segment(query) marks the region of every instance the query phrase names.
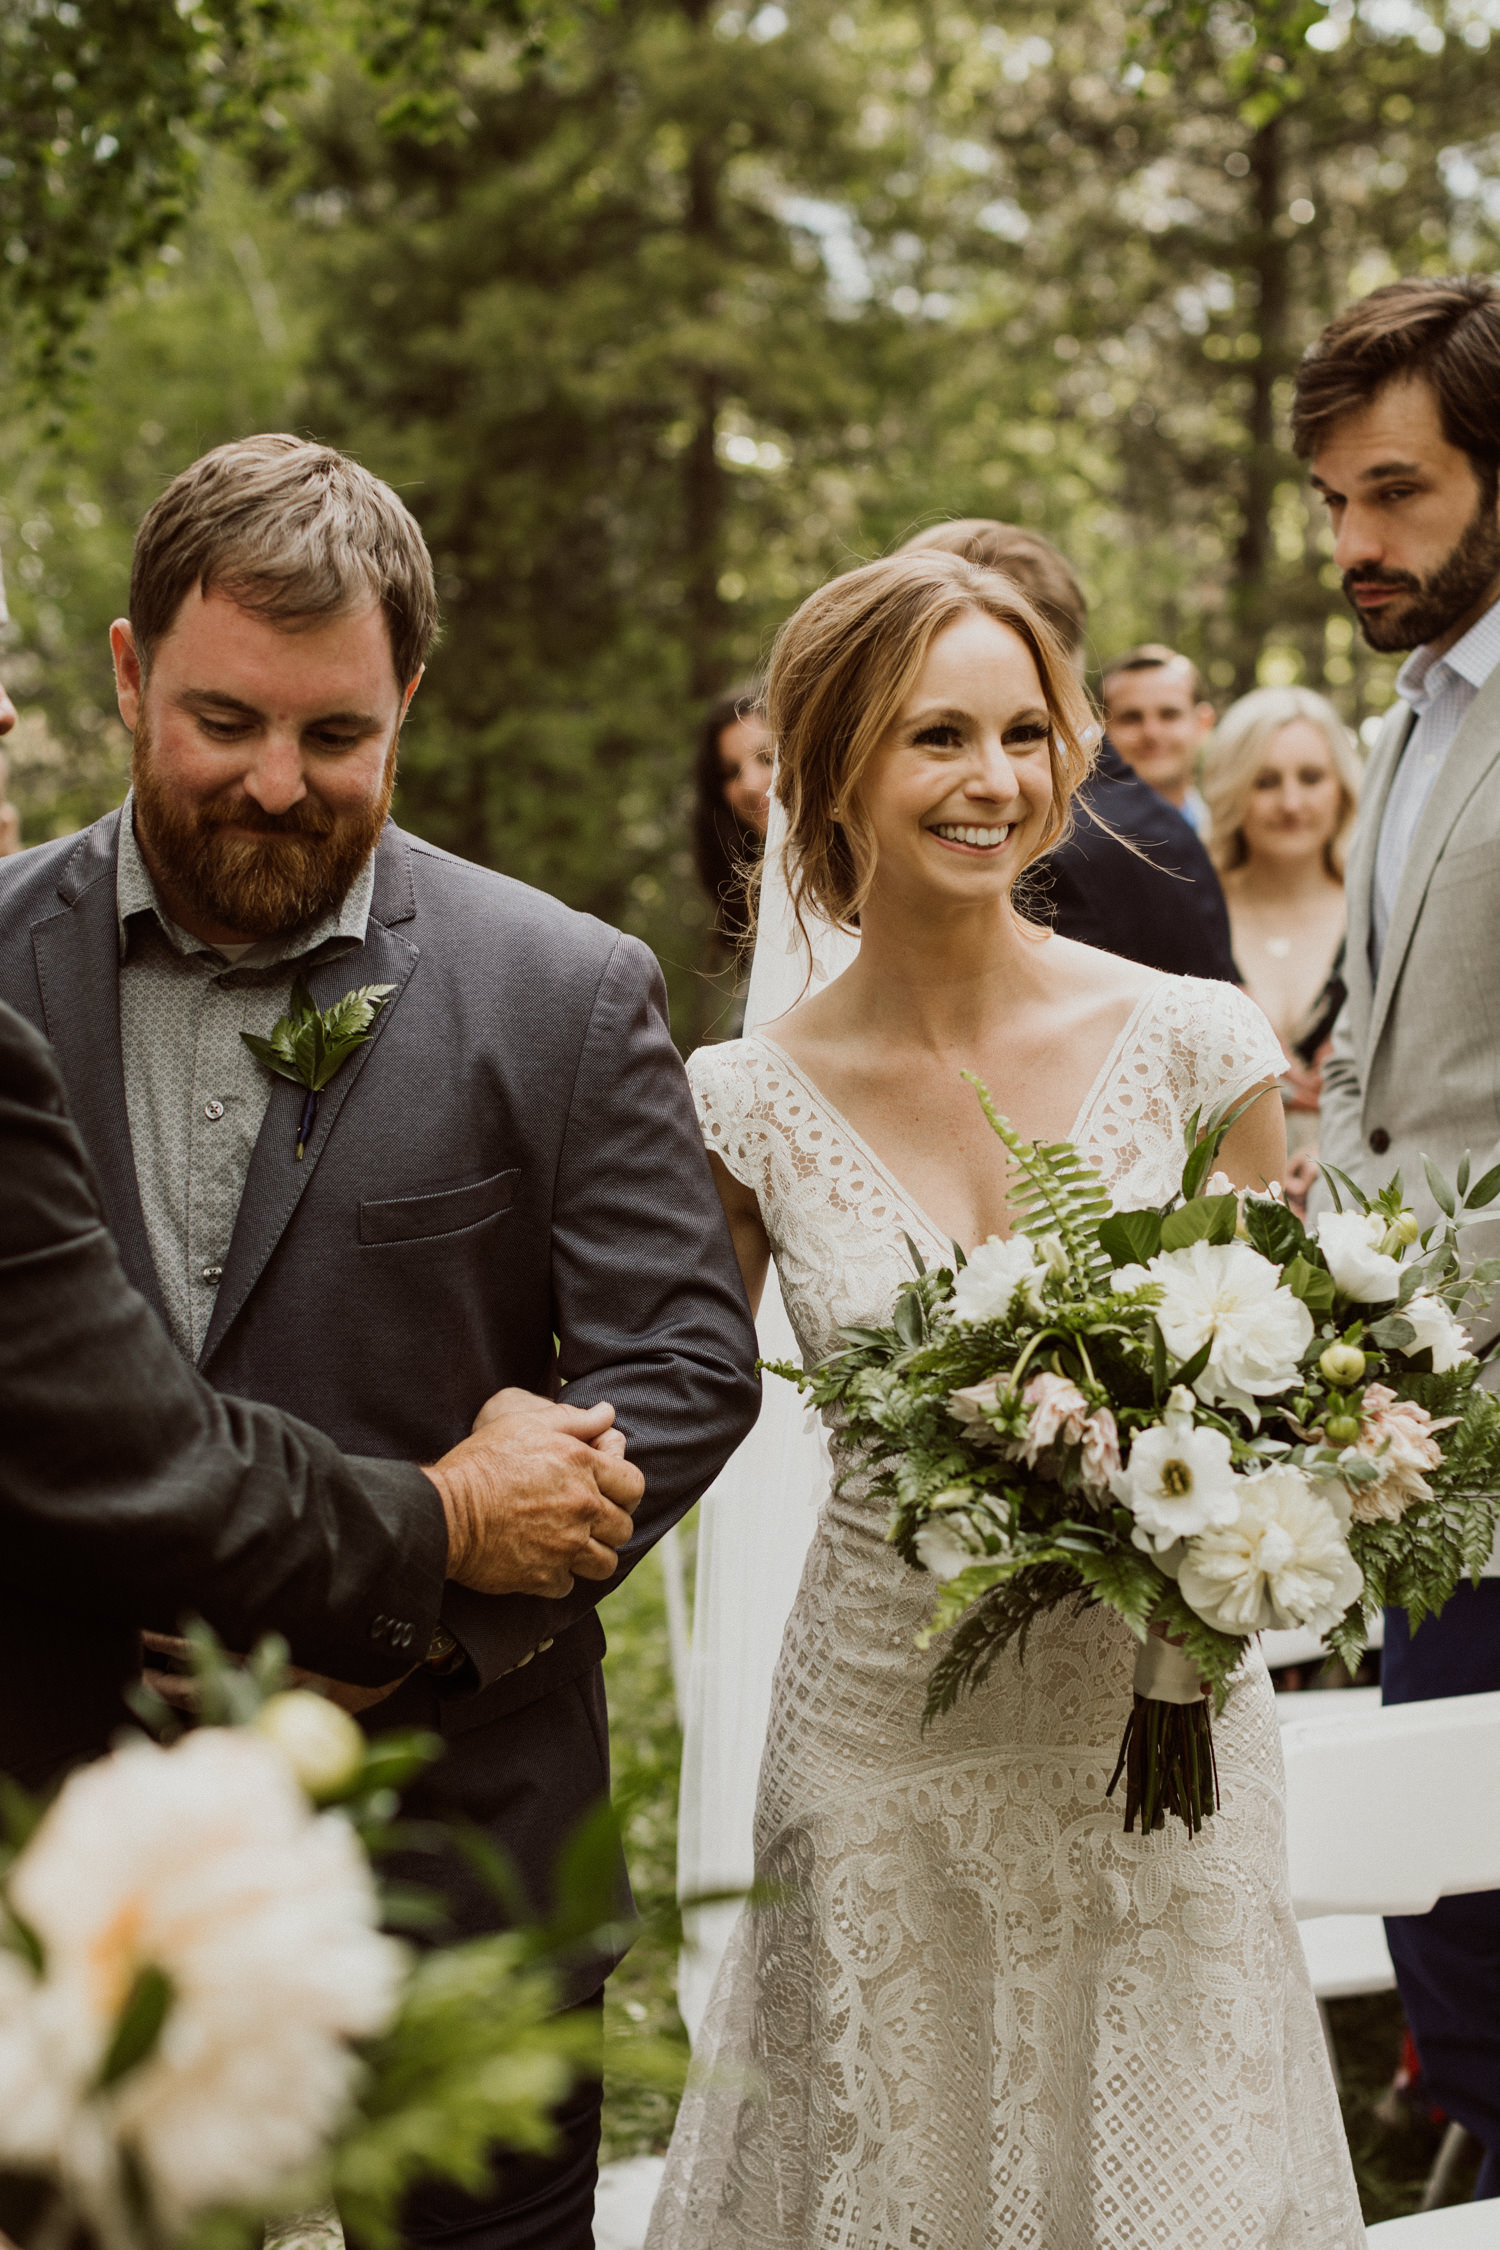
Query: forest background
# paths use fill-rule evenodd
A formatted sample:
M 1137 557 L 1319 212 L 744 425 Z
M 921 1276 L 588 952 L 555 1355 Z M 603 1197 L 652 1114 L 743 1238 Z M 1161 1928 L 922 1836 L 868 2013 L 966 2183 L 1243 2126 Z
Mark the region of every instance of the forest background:
M 0 545 L 12 610 L 0 649 L 23 722 L 12 762 L 27 842 L 70 830 L 121 797 L 129 750 L 112 709 L 104 629 L 124 606 L 133 526 L 170 474 L 212 444 L 256 429 L 293 428 L 347 447 L 405 495 L 435 552 L 446 627 L 408 729 L 397 815 L 420 833 L 643 935 L 664 962 L 684 1048 L 724 1005 L 685 843 L 691 727 L 704 697 L 755 670 L 778 623 L 811 587 L 943 515 L 993 514 L 1040 528 L 1075 561 L 1092 599 L 1094 656 L 1146 635 L 1189 649 L 1221 700 L 1259 680 L 1307 680 L 1361 721 L 1389 700 L 1393 667 L 1359 644 L 1284 428 L 1291 368 L 1324 319 L 1350 297 L 1398 273 L 1495 265 L 1500 209 L 1500 1 L 1163 0 L 1134 11 L 1099 0 L 330 0 L 0 0 Z

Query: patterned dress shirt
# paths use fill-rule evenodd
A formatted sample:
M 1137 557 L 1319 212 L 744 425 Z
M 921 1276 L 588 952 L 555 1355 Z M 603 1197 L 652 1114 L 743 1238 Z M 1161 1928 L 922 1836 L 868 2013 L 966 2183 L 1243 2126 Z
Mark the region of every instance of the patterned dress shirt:
M 365 936 L 374 883 L 373 855 L 339 907 L 288 940 L 266 940 L 248 947 L 216 948 L 182 930 L 166 913 L 134 837 L 132 800 L 127 798 L 121 821 L 117 881 L 121 1032 L 128 1122 L 146 1227 L 172 1337 L 185 1358 L 196 1360 L 208 1330 L 255 1144 L 270 1095 L 271 1077 L 239 1037 L 242 1030 L 266 1035 L 288 1006 L 297 971 L 359 948 Z
M 1371 909 L 1370 955 L 1372 976 L 1378 977 L 1380 962 L 1410 844 L 1432 788 L 1470 706 L 1500 660 L 1500 605 L 1497 601 L 1444 656 L 1435 656 L 1429 648 L 1419 648 L 1408 657 L 1397 677 L 1397 693 L 1416 714 L 1386 800 L 1377 846 Z

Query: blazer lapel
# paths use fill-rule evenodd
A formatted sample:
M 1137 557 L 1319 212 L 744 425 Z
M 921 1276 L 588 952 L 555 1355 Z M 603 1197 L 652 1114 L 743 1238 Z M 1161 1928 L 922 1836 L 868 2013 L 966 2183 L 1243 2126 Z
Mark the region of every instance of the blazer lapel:
M 197 1363 L 205 1371 L 277 1246 L 326 1150 L 341 1110 L 401 998 L 419 956 L 419 948 L 387 925 L 411 919 L 415 912 L 409 849 L 399 830 L 388 824 L 377 850 L 376 884 L 364 946 L 317 965 L 306 978 L 315 1003 L 324 1009 L 353 986 L 380 983 L 397 987 L 375 1017 L 369 1034 L 321 1093 L 313 1132 L 301 1161 L 295 1157 L 296 1133 L 305 1096 L 301 1087 L 277 1077 L 251 1160 L 212 1320 Z
M 1408 704 L 1397 703 L 1385 721 L 1368 765 L 1356 831 L 1346 871 L 1346 939 L 1344 975 L 1357 1051 L 1366 1052 L 1374 990 L 1370 969 L 1370 944 L 1375 866 L 1380 829 L 1390 788 L 1415 716 Z
M 164 1318 L 164 1307 L 145 1222 L 132 1151 L 124 1082 L 119 1001 L 119 947 L 116 882 L 120 813 L 114 811 L 88 830 L 66 864 L 57 889 L 62 909 L 32 925 L 32 941 L 48 1034 L 60 1061 L 73 1117 L 99 1177 L 107 1219 L 129 1278 Z
M 1463 809 L 1500 754 L 1500 670 L 1499 666 L 1475 697 L 1451 746 L 1416 827 L 1399 884 L 1376 983 L 1369 1028 L 1363 1052 L 1373 1058 L 1432 877 Z

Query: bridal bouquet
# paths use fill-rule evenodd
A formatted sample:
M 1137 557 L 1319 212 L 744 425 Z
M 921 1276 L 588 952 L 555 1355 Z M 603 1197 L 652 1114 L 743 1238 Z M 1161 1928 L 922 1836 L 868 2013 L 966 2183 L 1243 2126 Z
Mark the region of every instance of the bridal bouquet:
M 834 1411 L 857 1460 L 892 1506 L 889 1537 L 906 1561 L 940 1582 L 924 1644 L 948 1635 L 929 1682 L 928 1720 L 948 1709 L 1041 1614 L 1063 1603 L 1111 1607 L 1139 1640 L 1133 1700 L 1110 1793 L 1126 1776 L 1125 1827 L 1159 1828 L 1170 1812 L 1195 1831 L 1218 1804 L 1211 1724 L 1251 1638 L 1264 1628 L 1315 1628 L 1352 1669 L 1382 1604 L 1405 1607 L 1416 1624 L 1489 1559 L 1500 1490 L 1500 1400 L 1482 1387 L 1460 1316 L 1500 1276 L 1500 1263 L 1461 1270 L 1457 1225 L 1500 1197 L 1500 1165 L 1471 1185 L 1467 1158 L 1453 1188 L 1426 1167 L 1442 1220 L 1421 1231 L 1397 1175 L 1372 1203 L 1343 1174 L 1327 1175 L 1339 1207 L 1308 1232 L 1276 1192 L 1237 1194 L 1212 1166 L 1238 1112 L 1188 1121 L 1180 1193 L 1158 1208 L 1114 1211 L 1095 1171 L 1070 1143 L 1026 1144 L 971 1079 L 1010 1158 L 1017 1231 L 929 1272 L 909 1241 L 917 1273 L 900 1291 L 889 1327 L 843 1330 L 844 1348 L 814 1370 L 777 1369 Z

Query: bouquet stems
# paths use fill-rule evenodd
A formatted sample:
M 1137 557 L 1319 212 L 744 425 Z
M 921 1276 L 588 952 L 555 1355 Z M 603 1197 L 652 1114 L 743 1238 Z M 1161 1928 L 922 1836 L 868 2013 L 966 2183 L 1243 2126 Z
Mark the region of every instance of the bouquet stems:
M 1197 1666 L 1169 1641 L 1151 1635 L 1137 1656 L 1132 1707 L 1107 1795 L 1113 1795 L 1123 1773 L 1125 1777 L 1125 1829 L 1132 1833 L 1138 1816 L 1143 1834 L 1163 1828 L 1168 1814 L 1180 1819 L 1194 1835 L 1219 1807 L 1219 1791 L 1210 1712 Z

